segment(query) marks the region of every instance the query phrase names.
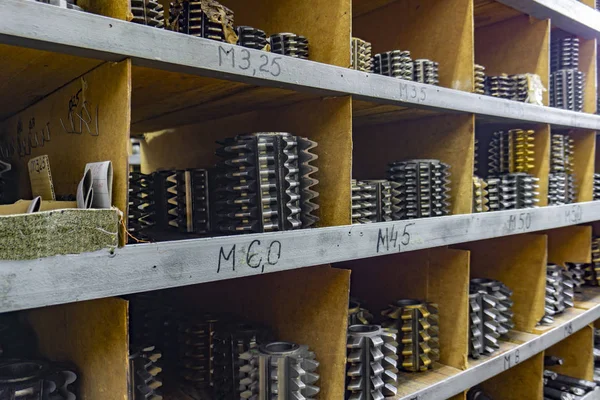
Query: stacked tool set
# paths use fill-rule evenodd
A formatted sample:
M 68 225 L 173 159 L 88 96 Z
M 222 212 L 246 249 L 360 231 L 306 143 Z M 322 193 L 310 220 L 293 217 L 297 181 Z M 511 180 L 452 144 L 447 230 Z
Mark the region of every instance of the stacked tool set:
M 550 166 L 548 194 L 548 205 L 558 205 L 574 203 L 576 199 L 576 191 L 574 171 L 574 140 L 567 134 L 551 134 Z
M 274 341 L 270 330 L 257 324 L 242 322 L 234 315 L 187 312 L 170 305 L 168 299 L 157 293 L 130 296 L 131 311 L 130 316 L 130 342 L 132 348 L 140 348 L 139 343 L 148 343 L 141 351 L 131 354 L 132 365 L 133 387 L 139 397 L 134 399 L 161 399 L 160 387 L 176 388 L 192 398 L 208 398 L 217 400 L 244 399 L 270 400 L 274 398 L 285 399 L 314 399 L 319 392 L 317 369 L 319 365 L 314 354 L 307 346 L 285 341 Z M 160 358 L 160 367 L 156 364 Z
M 600 200 L 600 175 L 599 173 L 595 173 L 593 177 L 593 200 L 595 201 Z
M 512 291 L 505 285 L 502 282 L 490 279 L 472 279 L 470 283 L 469 301 L 470 319 L 469 346 L 469 355 L 473 358 L 477 359 L 484 355 L 490 355 L 499 349 L 498 339 L 507 334 L 510 330 L 514 328 L 512 306 L 513 304 L 511 299 Z
M 403 299 L 390 304 L 388 308 L 380 312 L 384 320 L 381 327 L 399 332 L 398 345 L 398 368 L 408 372 L 422 372 L 432 368 L 434 361 L 439 360 L 439 321 L 437 304 L 411 299 Z
M 196 1 L 188 0 L 176 0 L 170 3 L 168 23 L 165 22 L 163 6 L 156 0 L 131 0 L 131 12 L 133 16 L 132 22 L 159 28 L 163 28 L 189 35 L 259 50 L 268 51 L 287 56 L 305 59 L 309 59 L 309 43 L 306 37 L 293 33 L 276 33 L 267 37 L 266 31 L 250 26 L 234 26 L 234 11 L 213 0 Z
M 373 67 L 372 48 L 371 43 L 358 38 L 351 38 L 351 68 L 359 71 L 366 72 L 373 72 Z
M 584 94 L 585 74 L 579 70 L 579 38 L 573 35 L 562 35 L 553 33 L 551 40 L 550 65 L 550 106 L 573 111 L 583 111 Z
M 545 315 L 542 319 L 542 324 L 549 324 L 554 322 L 554 316 L 563 312 L 567 308 L 574 306 L 574 284 L 570 273 L 564 268 L 555 264 L 548 264 L 546 271 Z
M 0 399 L 13 400 L 75 400 L 79 397 L 78 388 L 78 373 L 74 366 L 66 363 L 59 363 L 40 358 L 39 353 L 37 339 L 31 327 L 15 314 L 2 314 L 0 318 Z
M 489 160 L 487 184 L 488 200 L 487 207 L 492 211 L 537 207 L 538 199 L 538 179 L 531 174 L 534 167 L 534 130 L 512 129 L 511 130 L 494 132 L 489 146 Z
M 383 329 L 378 325 L 365 325 L 359 324 L 349 326 L 347 338 L 346 400 L 382 399 L 396 395 L 397 391 L 397 375 L 398 345 L 397 330 Z
M 239 136 L 222 141 L 216 153 L 223 160 L 218 162 L 214 170 L 198 169 L 158 171 L 148 175 L 137 172 L 130 172 L 129 207 L 130 233 L 133 238 L 158 240 L 168 234 L 192 234 L 201 235 L 213 233 L 227 234 L 278 231 L 313 227 L 318 220 L 317 211 L 319 207 L 316 201 L 319 193 L 314 190 L 318 182 L 313 175 L 318 171 L 313 162 L 318 158 L 312 151 L 318 145 L 309 139 L 282 132 L 266 132 Z M 383 196 L 380 207 L 382 215 L 389 215 L 389 189 L 380 188 L 389 184 L 374 182 L 374 186 L 378 188 Z
M 352 180 L 352 223 L 355 224 L 390 221 L 392 220 L 392 192 L 390 182 L 386 180 L 366 180 L 364 181 Z

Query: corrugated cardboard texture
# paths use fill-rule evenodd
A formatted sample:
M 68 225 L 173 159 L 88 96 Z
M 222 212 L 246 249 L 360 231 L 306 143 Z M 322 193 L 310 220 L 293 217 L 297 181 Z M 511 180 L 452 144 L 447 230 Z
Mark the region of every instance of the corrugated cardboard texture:
M 574 141 L 574 171 L 576 183 L 577 197 L 577 202 L 593 201 L 593 177 L 595 165 L 596 151 L 596 131 L 574 130 L 568 133 Z
M 483 390 L 492 395 L 495 400 L 506 400 L 543 399 L 543 384 L 542 380 L 544 367 L 543 362 L 544 353 L 542 352 L 524 361 L 502 373 L 482 383 Z
M 457 246 L 471 251 L 471 278 L 489 278 L 499 280 L 509 287 L 513 292 L 513 305 L 515 329 L 526 332 L 532 332 L 544 314 L 545 282 L 547 258 L 546 250 L 547 246 L 547 239 L 546 235 L 523 234 L 519 235 L 469 243 Z
M 28 318 L 37 334 L 41 353 L 51 360 L 74 363 L 79 370 L 78 379 L 82 400 L 97 400 L 102 399 L 127 400 L 128 364 L 128 302 L 115 298 L 109 298 L 36 309 L 28 312 Z
M 127 20 L 127 15 L 129 11 L 129 0 L 78 0 L 77 4 L 89 12 L 123 20 Z
M 538 206 L 547 206 L 548 202 L 548 176 L 550 160 L 550 125 L 545 124 L 541 125 L 513 124 L 509 125 L 505 124 L 477 124 L 476 129 L 476 137 L 478 140 L 478 170 L 477 175 L 482 176 L 488 176 L 489 172 L 489 150 L 493 132 L 502 131 L 507 131 L 511 129 L 515 129 L 534 130 L 534 158 L 533 167 L 531 174 L 539 179 Z
M 559 373 L 578 378 L 593 381 L 594 373 L 594 356 L 592 350 L 594 346 L 594 330 L 590 325 L 585 327 L 549 348 L 545 352 L 545 356 L 556 356 L 564 359 L 564 364 L 560 366 L 555 366 L 546 368 Z
M 17 152 L 10 162 L 19 178 L 19 196 L 24 199 L 31 198 L 31 188 L 29 182 L 27 163 L 30 159 L 40 155 L 48 154 L 52 168 L 54 188 L 57 195 L 75 194 L 78 183 L 82 177 L 86 163 L 90 162 L 111 160 L 114 170 L 113 193 L 113 204 L 125 213 L 127 209 L 128 161 L 127 149 L 129 138 L 130 112 L 130 60 L 117 63 L 106 63 L 79 78 L 1 124 L 0 129 L 0 138 L 16 140 L 19 124 L 24 128 L 20 137 L 26 141 L 30 139 L 29 126 L 31 119 L 35 120 L 34 132 L 40 132 L 44 129 L 49 130 L 51 140 L 42 146 L 31 149 L 31 154 L 21 158 Z M 70 131 L 71 127 L 68 119 L 69 105 L 78 104 L 74 111 L 73 120 L 79 121 L 75 113 L 91 117 L 90 131 L 99 135 L 93 136 L 84 126 L 81 134 L 67 133 L 63 127 L 63 123 Z M 89 114 L 81 110 L 85 100 Z M 99 125 L 96 133 L 96 120 Z
M 580 37 L 580 45 L 579 68 L 585 74 L 584 91 L 584 106 L 583 111 L 589 113 L 596 113 L 596 109 L 597 105 L 596 101 L 597 67 L 597 43 L 596 39 L 592 39 L 586 40 Z
M 467 369 L 469 315 L 468 310 L 469 252 L 439 248 L 365 260 L 360 260 L 338 264 L 338 266 L 352 269 L 351 286 L 351 296 L 361 300 L 376 318 L 376 322 L 381 321 L 380 312 L 391 303 L 399 299 L 413 298 L 435 302 L 439 305 L 440 341 L 440 363 L 459 369 Z
M 216 119 L 231 115 L 235 115 L 257 110 L 278 107 L 311 98 L 316 98 L 315 96 L 277 88 L 258 87 L 236 82 L 215 79 L 134 66 L 132 70 L 133 82 L 132 113 L 132 132 L 142 133 Z
M 146 135 L 146 143 L 141 143 L 142 171 L 146 173 L 165 168 L 197 168 L 213 166 L 218 159 L 214 154 L 217 147 L 214 141 L 239 134 L 264 131 L 284 131 L 309 138 L 318 142 L 315 152 L 319 157 L 314 164 L 320 169 L 315 175 L 319 182 L 317 189 L 320 194 L 318 199 L 320 216 L 319 226 L 347 225 L 351 223 L 351 171 L 352 153 L 351 100 L 347 98 L 329 98 L 304 102 L 276 109 L 261 110 L 201 124 L 184 126 Z
M 224 3 L 235 12 L 235 25 L 249 25 L 266 31 L 268 35 L 276 33 L 289 32 L 305 36 L 309 42 L 309 56 L 310 60 L 346 67 L 350 65 L 350 43 L 351 21 L 351 0 L 267 0 L 253 1 L 250 7 L 247 0 L 228 0 Z
M 494 24 L 517 16 L 522 14 L 518 11 L 493 0 L 474 0 L 474 24 L 476 28 Z
M 352 35 L 372 43 L 373 54 L 393 50 L 409 50 L 413 59 L 427 58 L 439 63 L 439 77 L 441 86 L 468 91 L 473 91 L 473 5 L 471 0 L 404 0 L 394 2 L 363 15 L 353 17 Z
M 0 98 L 0 120 L 3 120 L 33 104 L 50 93 L 101 64 L 102 61 L 43 51 L 14 46 L 0 45 L 0 54 L 2 54 L 2 67 L 0 71 L 0 92 L 11 94 Z
M 113 209 L 90 210 L 66 209 L 67 210 L 49 211 L 27 214 L 0 216 L 0 260 L 17 260 L 32 259 L 63 254 L 74 254 L 116 247 L 118 243 L 119 222 L 121 217 L 120 211 Z
M 353 154 L 353 177 L 357 179 L 384 179 L 386 175 L 386 167 L 389 162 L 421 158 L 430 159 L 438 159 L 450 165 L 451 214 L 465 214 L 471 212 L 472 204 L 472 186 L 474 143 L 474 117 L 470 115 L 448 115 L 439 117 L 409 121 L 399 123 L 355 128 L 353 138 L 355 150 Z
M 571 226 L 562 228 L 551 230 L 545 232 L 548 238 L 548 262 L 560 265 L 564 265 L 565 262 L 586 263 L 591 263 L 591 250 L 592 226 Z
M 534 73 L 540 75 L 544 87 L 548 90 L 549 74 L 549 43 L 550 21 L 546 19 L 542 21 L 523 15 L 475 30 L 475 63 L 485 66 L 487 75 Z M 548 106 L 548 93 L 544 92 L 544 104 Z
M 244 316 L 249 320 L 262 323 L 272 328 L 278 339 L 308 345 L 315 352 L 320 365 L 317 372 L 321 375 L 317 384 L 321 389 L 319 399 L 340 399 L 344 398 L 347 313 L 349 297 L 350 272 L 324 266 L 320 266 L 245 278 L 211 283 L 182 288 L 171 293 L 182 300 L 182 305 L 190 310 L 209 310 L 213 312 L 226 312 Z

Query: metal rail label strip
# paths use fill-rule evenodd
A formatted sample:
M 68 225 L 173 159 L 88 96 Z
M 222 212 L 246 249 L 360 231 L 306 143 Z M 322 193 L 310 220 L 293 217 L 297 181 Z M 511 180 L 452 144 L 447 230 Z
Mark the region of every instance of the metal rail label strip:
M 167 288 L 242 277 L 319 265 L 443 246 L 522 233 L 533 232 L 600 220 L 600 201 L 531 209 L 459 215 L 401 221 L 257 234 L 228 236 L 155 243 L 130 245 L 112 252 L 104 251 L 23 261 L 0 261 L 0 312 L 10 311 Z
M 110 61 L 119 61 L 130 57 L 135 65 L 177 72 L 243 82 L 248 84 L 283 88 L 320 95 L 335 96 L 352 95 L 357 99 L 379 103 L 449 112 L 471 113 L 490 118 L 499 118 L 516 121 L 552 124 L 556 126 L 600 130 L 600 116 L 528 104 L 387 77 L 290 57 L 282 57 L 274 54 L 232 45 L 87 13 L 55 7 L 31 1 L 3 0 L 0 10 L 0 43 L 33 48 Z

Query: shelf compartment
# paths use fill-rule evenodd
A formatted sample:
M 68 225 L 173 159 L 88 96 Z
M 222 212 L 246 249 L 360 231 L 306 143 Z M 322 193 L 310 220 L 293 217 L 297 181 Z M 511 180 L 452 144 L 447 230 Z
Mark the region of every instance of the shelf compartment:
M 566 262 L 581 263 L 591 263 L 591 250 L 592 226 L 571 226 L 552 230 L 545 232 L 548 237 L 548 263 L 564 266 Z
M 550 20 L 536 20 L 525 15 L 522 15 L 490 25 L 475 28 L 475 63 L 485 66 L 485 75 L 494 76 L 502 74 L 516 74 L 533 73 L 539 75 L 545 88 L 549 89 L 549 42 Z M 544 92 L 543 104 L 548 105 L 548 92 Z
M 470 115 L 448 115 L 432 118 L 415 120 L 398 123 L 355 128 L 353 136 L 354 151 L 353 156 L 353 179 L 386 179 L 386 167 L 389 162 L 416 159 L 438 159 L 445 163 L 450 165 L 450 205 L 451 214 L 467 214 L 471 212 L 472 204 L 472 189 L 474 138 L 474 118 Z
M 12 166 L 11 177 L 16 183 L 18 193 L 13 201 L 32 198 L 27 162 L 32 158 L 43 155 L 48 155 L 53 175 L 54 192 L 58 195 L 74 195 L 87 163 L 110 160 L 114 171 L 112 204 L 125 213 L 127 209 L 127 179 L 130 114 L 130 80 L 131 66 L 129 60 L 118 63 L 106 63 L 89 72 L 24 110 L 0 123 L 0 138 L 5 145 L 10 144 L 15 150 L 13 156 L 8 160 Z
M 542 379 L 544 367 L 543 362 L 543 353 L 538 353 L 532 357 L 516 365 L 502 373 L 488 380 L 481 383 L 482 389 L 489 394 L 493 395 L 494 399 L 501 400 L 540 399 L 543 397 L 543 384 Z
M 547 325 L 541 325 L 534 328 L 533 333 L 540 335 L 552 330 L 559 326 L 567 324 L 572 320 L 584 314 L 585 310 L 578 308 L 568 308 L 560 314 L 554 315 L 554 323 Z
M 582 309 L 587 310 L 591 309 L 600 304 L 600 295 L 596 287 L 582 286 L 582 293 L 575 293 L 575 307 Z
M 277 340 L 291 341 L 300 344 L 306 344 L 314 352 L 320 364 L 317 373 L 321 376 L 316 385 L 320 387 L 319 398 L 342 399 L 344 391 L 347 323 L 349 292 L 350 272 L 326 266 L 320 266 L 294 271 L 290 271 L 262 276 L 206 284 L 184 288 L 167 294 L 181 305 L 182 309 L 193 314 L 202 311 L 216 313 L 223 312 L 242 316 L 249 321 L 259 323 L 271 328 Z
M 474 0 L 474 23 L 475 29 L 494 24 L 522 15 L 520 11 L 514 9 L 494 0 Z
M 455 0 L 439 2 L 428 2 L 419 0 L 378 1 L 354 0 L 353 5 L 352 36 L 371 42 L 373 55 L 392 50 L 409 50 L 413 60 L 425 58 L 439 63 L 439 78 L 441 86 L 471 92 L 473 88 L 473 7 L 471 0 Z
M 534 130 L 534 156 L 533 168 L 530 173 L 538 179 L 538 206 L 543 207 L 548 205 L 548 187 L 549 183 L 548 176 L 550 160 L 549 156 L 550 152 L 551 139 L 550 134 L 550 126 L 546 124 L 537 125 L 498 123 L 489 123 L 483 122 L 478 118 L 476 118 L 476 137 L 478 141 L 478 171 L 477 175 L 482 176 L 489 176 L 489 149 L 493 133 L 499 131 L 506 131 L 513 129 Z
M 595 168 L 596 146 L 596 132 L 587 130 L 573 130 L 568 133 L 574 141 L 574 170 L 577 192 L 577 202 L 593 201 L 593 176 Z
M 513 291 L 512 295 L 515 329 L 519 331 L 534 333 L 537 324 L 544 315 L 544 305 L 546 265 L 547 255 L 546 256 L 547 239 L 545 235 L 524 234 L 515 236 L 509 236 L 492 240 L 475 242 L 458 246 L 471 252 L 471 278 L 488 278 L 501 281 Z
M 146 134 L 141 149 L 142 172 L 149 173 L 162 168 L 173 169 L 212 167 L 218 159 L 214 153 L 217 147 L 214 141 L 239 134 L 254 132 L 273 132 L 284 131 L 316 141 L 319 145 L 313 150 L 318 157 L 314 164 L 320 169 L 313 175 L 320 181 L 316 188 L 319 193 L 318 199 L 320 218 L 319 226 L 347 225 L 351 223 L 351 165 L 352 153 L 351 118 L 350 98 L 331 98 L 320 100 L 313 100 L 273 109 L 260 110 L 199 124 L 176 127 L 168 130 Z
M 468 352 L 468 287 L 469 255 L 467 251 L 439 248 L 397 255 L 367 261 L 361 260 L 335 264 L 336 267 L 351 269 L 351 296 L 357 298 L 375 317 L 375 324 L 381 320 L 381 311 L 397 300 L 404 299 L 417 299 L 438 304 L 440 357 L 439 364 L 432 372 L 402 374 L 403 379 L 400 385 L 400 393 L 406 394 L 419 388 L 414 386 L 413 382 L 426 382 L 430 379 L 440 379 L 444 376 L 453 375 L 453 371 L 466 368 L 466 359 Z
M 128 327 L 127 315 L 128 311 L 128 303 L 122 299 L 110 298 L 37 309 L 28 312 L 27 317 L 36 332 L 41 353 L 50 360 L 75 363 L 78 371 L 77 383 L 80 389 L 81 398 L 128 398 L 128 372 L 129 368 Z
M 594 346 L 594 330 L 592 326 L 586 326 L 546 350 L 545 351 L 545 356 L 556 356 L 564 359 L 564 364 L 546 368 L 564 375 L 586 380 L 593 381 L 594 371 L 594 356 L 591 350 Z

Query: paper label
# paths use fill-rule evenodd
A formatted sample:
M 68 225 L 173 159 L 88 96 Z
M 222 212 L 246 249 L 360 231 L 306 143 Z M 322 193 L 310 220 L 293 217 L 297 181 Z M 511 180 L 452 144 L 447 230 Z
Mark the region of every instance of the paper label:
M 92 205 L 93 208 L 110 208 L 112 204 L 112 195 L 113 173 L 112 164 L 109 160 L 104 162 L 88 163 L 86 166 L 85 171 L 90 171 L 92 175 L 93 198 Z
M 56 200 L 53 184 L 48 155 L 43 155 L 31 159 L 28 163 L 28 167 L 32 193 L 33 198 L 39 196 L 44 200 Z

